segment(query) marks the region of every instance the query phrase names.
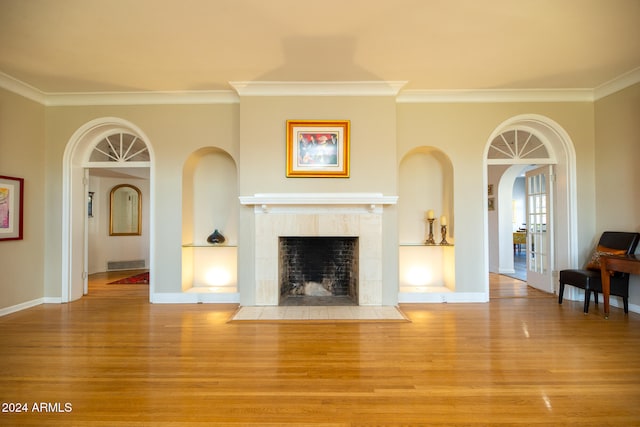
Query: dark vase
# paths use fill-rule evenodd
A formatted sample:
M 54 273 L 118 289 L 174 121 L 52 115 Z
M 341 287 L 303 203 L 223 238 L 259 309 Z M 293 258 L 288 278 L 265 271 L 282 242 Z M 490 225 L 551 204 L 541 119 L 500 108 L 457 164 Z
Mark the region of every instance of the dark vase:
M 226 239 L 225 238 L 216 228 L 212 234 L 208 236 L 207 241 L 208 243 L 213 244 L 220 244 L 224 243 Z

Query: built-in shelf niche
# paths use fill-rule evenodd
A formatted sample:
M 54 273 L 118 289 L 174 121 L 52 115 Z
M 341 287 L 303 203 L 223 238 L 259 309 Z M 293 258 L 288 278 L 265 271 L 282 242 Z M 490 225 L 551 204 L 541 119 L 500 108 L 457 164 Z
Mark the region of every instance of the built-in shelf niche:
M 238 216 L 237 167 L 232 157 L 226 151 L 213 147 L 205 147 L 191 154 L 183 166 L 182 201 L 182 290 L 189 292 L 210 292 L 237 293 L 237 252 Z M 216 229 L 225 236 L 225 243 L 220 245 L 207 244 L 206 238 Z
M 446 292 L 455 291 L 455 221 L 453 205 L 453 166 L 448 156 L 439 149 L 424 146 L 415 149 L 404 155 L 399 168 L 399 198 L 398 207 L 399 221 L 398 226 L 399 244 L 399 293 Z M 433 235 L 436 245 L 425 244 L 430 229 L 426 218 L 428 210 L 433 210 L 435 218 L 433 226 Z M 440 218 L 444 215 L 447 219 L 447 245 L 438 245 L 442 239 Z

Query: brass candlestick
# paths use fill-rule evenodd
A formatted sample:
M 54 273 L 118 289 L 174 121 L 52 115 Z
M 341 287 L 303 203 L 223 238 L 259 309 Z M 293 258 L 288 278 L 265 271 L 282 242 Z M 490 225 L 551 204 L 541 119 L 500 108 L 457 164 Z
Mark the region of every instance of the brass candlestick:
M 433 218 L 428 218 L 427 220 L 429 223 L 429 231 L 427 241 L 426 239 L 425 244 L 436 244 L 434 239 L 433 230 L 433 224 L 435 219 Z
M 440 243 L 440 245 L 447 245 L 449 244 L 446 239 L 447 230 L 447 226 L 445 225 L 441 225 L 441 231 L 442 239 Z

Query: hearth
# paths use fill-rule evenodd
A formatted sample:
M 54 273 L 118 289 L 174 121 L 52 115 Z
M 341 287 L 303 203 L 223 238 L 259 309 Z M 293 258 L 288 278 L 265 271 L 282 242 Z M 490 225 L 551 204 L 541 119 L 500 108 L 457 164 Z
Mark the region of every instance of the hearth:
M 358 237 L 326 236 L 303 237 L 293 236 L 279 237 L 279 305 L 358 305 Z

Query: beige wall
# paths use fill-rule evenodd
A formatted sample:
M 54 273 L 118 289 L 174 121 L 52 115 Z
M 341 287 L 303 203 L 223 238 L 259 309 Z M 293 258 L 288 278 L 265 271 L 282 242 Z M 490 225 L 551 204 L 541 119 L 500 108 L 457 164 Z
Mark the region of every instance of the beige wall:
M 45 107 L 15 94 L 0 89 L 0 175 L 24 178 L 24 236 L 23 240 L 0 241 L 0 309 L 43 298 L 44 266 L 43 268 L 45 236 L 45 164 L 46 153 L 44 128 L 45 114 Z
M 486 188 L 483 181 L 483 157 L 491 134 L 501 123 L 515 116 L 526 114 L 542 115 L 556 122 L 567 132 L 575 147 L 577 161 L 578 219 L 579 249 L 590 244 L 590 240 L 580 237 L 592 234 L 595 217 L 593 212 L 594 202 L 594 168 L 593 104 L 589 103 L 498 103 L 486 104 L 478 103 L 456 104 L 426 103 L 407 103 L 398 105 L 398 159 L 402 158 L 409 152 L 420 146 L 433 146 L 448 155 L 453 165 L 455 233 L 456 292 L 482 292 L 482 283 L 486 270 L 484 263 L 484 213 L 486 209 Z
M 47 110 L 47 192 L 56 196 L 47 198 L 47 232 L 48 240 L 46 261 L 47 267 L 46 296 L 61 297 L 61 216 L 62 166 L 65 147 L 76 130 L 91 120 L 103 117 L 117 117 L 133 123 L 146 134 L 154 154 L 153 165 L 155 172 L 155 245 L 151 249 L 151 257 L 155 253 L 155 278 L 156 292 L 180 292 L 181 285 L 182 203 L 182 171 L 186 160 L 195 151 L 203 147 L 215 146 L 226 151 L 236 160 L 238 156 L 238 104 L 220 104 L 212 105 L 65 107 L 52 107 Z
M 596 192 L 596 201 L 595 210 L 597 220 L 592 244 L 603 231 L 611 230 L 640 232 L 640 83 L 595 102 L 596 119 L 595 124 L 596 146 L 595 152 L 596 156 L 595 167 L 597 179 L 595 186 Z M 631 276 L 629 304 L 640 305 L 640 277 Z
M 595 125 L 596 145 L 595 156 L 596 160 L 595 165 L 597 180 L 595 185 L 597 198 L 596 209 L 597 222 L 596 229 L 598 233 L 607 230 L 640 231 L 640 160 L 640 83 L 627 89 L 604 98 L 595 103 L 596 118 Z
M 399 104 L 389 97 L 289 97 L 245 97 L 240 104 L 156 106 L 46 107 L 0 90 L 0 166 L 2 174 L 22 176 L 26 179 L 25 241 L 0 243 L 2 269 L 5 275 L 0 286 L 0 308 L 44 297 L 59 297 L 61 288 L 61 222 L 62 166 L 65 147 L 75 131 L 91 120 L 108 116 L 121 118 L 135 124 L 148 136 L 154 155 L 155 181 L 155 245 L 157 292 L 179 292 L 181 288 L 180 266 L 182 237 L 181 198 L 183 165 L 193 152 L 207 146 L 219 147 L 229 153 L 238 165 L 238 193 L 242 196 L 262 192 L 381 192 L 387 195 L 398 195 L 398 169 L 401 159 L 414 149 L 425 146 L 437 148 L 449 157 L 453 166 L 455 224 L 456 292 L 483 292 L 482 277 L 485 273 L 483 241 L 485 198 L 483 156 L 491 132 L 505 120 L 520 114 L 540 114 L 557 122 L 569 135 L 575 146 L 577 162 L 578 220 L 578 246 L 582 263 L 593 243 L 593 236 L 603 229 L 619 225 L 629 229 L 640 230 L 635 184 L 640 181 L 637 170 L 640 84 L 594 103 L 591 103 Z M 350 119 L 352 123 L 351 179 L 285 178 L 285 123 L 287 119 Z M 397 211 L 392 206 L 385 227 L 386 258 L 392 260 L 384 276 L 397 284 Z M 251 258 L 251 209 L 240 210 L 239 255 L 241 262 Z M 239 268 L 245 280 L 253 273 L 242 264 Z M 393 290 L 388 290 L 385 299 L 394 299 Z M 615 195 L 610 188 L 623 193 L 622 197 Z M 20 282 L 20 287 L 6 284 Z
M 145 267 L 149 267 L 149 180 L 143 179 L 102 177 L 91 175 L 89 181 L 89 191 L 94 191 L 93 217 L 88 218 L 88 274 L 106 271 L 108 261 L 117 261 L 145 260 Z M 141 219 L 141 235 L 129 236 L 110 236 L 110 198 L 112 189 L 119 184 L 128 184 L 137 187 L 142 195 L 141 202 L 142 206 Z
M 337 192 L 377 192 L 389 196 L 397 196 L 396 125 L 396 103 L 394 97 L 242 97 L 240 104 L 240 195 L 250 196 L 256 193 Z M 298 120 L 351 120 L 351 149 L 350 178 L 286 178 L 286 123 L 287 119 Z M 252 304 L 255 298 L 252 284 L 255 278 L 253 245 L 253 213 L 250 207 L 241 208 L 239 244 L 239 282 L 242 304 Z M 384 207 L 385 213 L 383 223 L 383 256 L 386 261 L 383 270 L 384 289 L 383 299 L 387 305 L 397 302 L 397 290 L 398 264 L 396 247 L 397 243 L 397 218 L 395 206 Z
M 396 185 L 395 114 L 396 103 L 393 97 L 245 97 L 241 99 L 240 168 L 240 195 L 269 192 L 378 192 L 388 195 L 395 195 L 397 191 Z M 349 179 L 285 178 L 286 167 L 285 160 L 286 123 L 287 119 L 327 120 L 351 120 L 351 175 Z

